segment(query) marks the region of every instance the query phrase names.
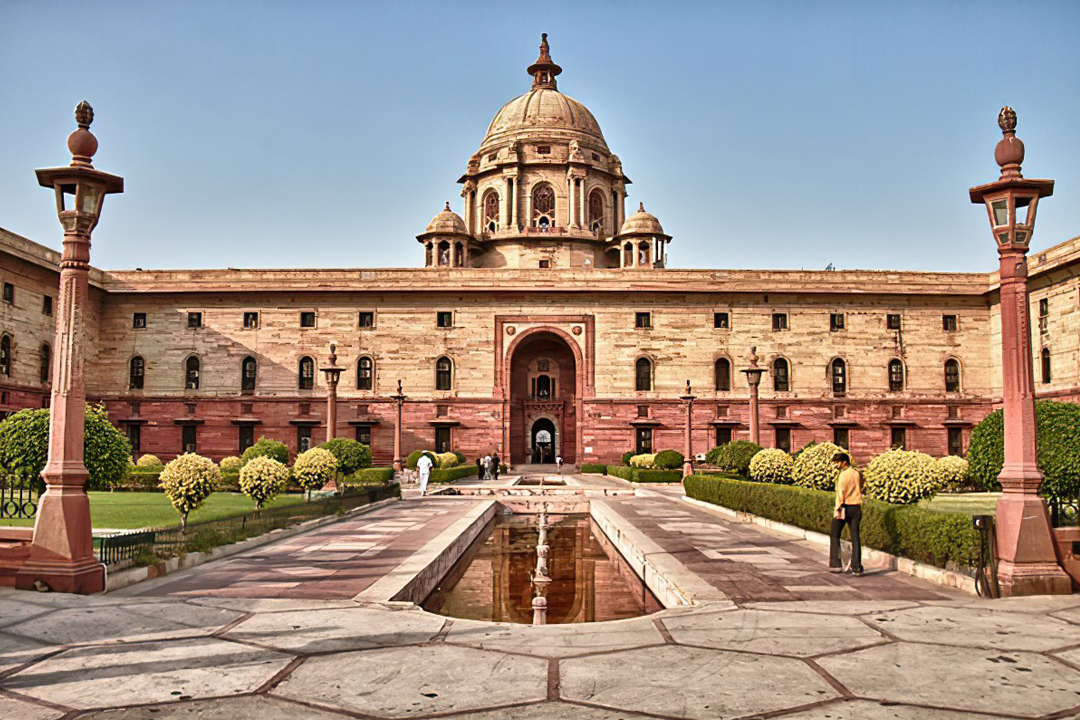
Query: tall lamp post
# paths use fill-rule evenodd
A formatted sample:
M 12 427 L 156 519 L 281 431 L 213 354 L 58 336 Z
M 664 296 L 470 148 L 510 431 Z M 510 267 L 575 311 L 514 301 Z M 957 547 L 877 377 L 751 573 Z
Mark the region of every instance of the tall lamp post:
M 686 403 L 687 410 L 685 432 L 685 454 L 683 468 L 683 478 L 687 477 L 691 475 L 693 471 L 693 452 L 692 431 L 693 403 L 696 398 L 693 394 L 689 378 L 686 382 L 686 386 L 684 395 L 680 396 L 680 400 Z
M 751 350 L 749 367 L 741 371 L 746 375 L 750 390 L 750 442 L 760 445 L 759 398 L 759 386 L 764 369 L 758 366 L 759 357 L 756 352 L 756 345 Z
M 402 412 L 403 404 L 406 399 L 402 386 L 402 382 L 399 378 L 397 385 L 397 390 L 395 395 L 391 396 L 396 404 L 396 409 L 394 433 L 394 449 L 393 468 L 396 475 L 402 471 L 404 464 L 401 452 L 402 430 Z
M 1003 491 L 996 510 L 997 553 L 999 558 L 998 577 L 1003 595 L 1058 594 L 1071 592 L 1070 580 L 1057 563 L 1048 511 L 1038 491 L 1044 477 L 1037 465 L 1033 367 L 1031 348 L 1026 255 L 1033 230 L 1038 200 L 1053 194 L 1054 180 L 1025 179 L 1020 172 L 1025 153 L 1024 146 L 1015 133 L 1016 113 L 1009 107 L 1003 107 L 997 120 L 1004 136 L 995 148 L 995 159 L 1001 168 L 999 180 L 969 189 L 971 202 L 985 205 L 999 255 L 1004 427 L 1004 466 L 998 478 Z
M 326 441 L 328 442 L 336 436 L 337 420 L 337 388 L 343 368 L 337 365 L 336 343 L 330 342 L 329 364 L 320 370 L 325 373 L 328 387 L 327 400 L 327 420 Z
M 27 589 L 47 587 L 54 591 L 87 594 L 104 590 L 104 573 L 93 552 L 91 517 L 85 487 L 89 475 L 84 463 L 85 386 L 83 375 L 84 316 L 87 308 L 91 234 L 100 217 L 104 195 L 123 192 L 123 178 L 98 171 L 91 164 L 99 143 L 89 128 L 93 120 L 93 108 L 84 100 L 75 109 L 77 128 L 66 141 L 73 158 L 68 167 L 43 169 L 35 171 L 40 185 L 54 189 L 59 220 L 64 231 L 60 269 L 58 309 L 54 343 L 48 459 L 42 474 L 47 488 L 39 503 L 30 553 L 16 576 L 16 588 Z

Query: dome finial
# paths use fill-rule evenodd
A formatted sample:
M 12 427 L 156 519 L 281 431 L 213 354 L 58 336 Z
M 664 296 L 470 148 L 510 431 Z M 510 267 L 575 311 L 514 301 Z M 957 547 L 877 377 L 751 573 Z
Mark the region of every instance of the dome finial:
M 643 213 L 645 212 L 645 210 L 642 202 L 639 201 L 639 205 L 638 212 Z
M 1004 137 L 998 143 L 995 149 L 995 160 L 1001 169 L 1001 177 L 1022 177 L 1021 166 L 1025 156 L 1025 150 L 1023 142 L 1017 137 L 1015 131 L 1017 120 L 1016 112 L 1010 106 L 1003 106 L 999 113 L 998 123 Z
M 451 209 L 448 200 L 445 204 L 444 211 L 448 212 L 452 210 Z
M 542 37 L 538 59 L 527 68 L 527 72 L 534 77 L 532 89 L 548 89 L 557 90 L 557 83 L 554 77 L 562 72 L 561 67 L 554 63 L 550 55 L 550 51 L 546 33 L 542 33 Z

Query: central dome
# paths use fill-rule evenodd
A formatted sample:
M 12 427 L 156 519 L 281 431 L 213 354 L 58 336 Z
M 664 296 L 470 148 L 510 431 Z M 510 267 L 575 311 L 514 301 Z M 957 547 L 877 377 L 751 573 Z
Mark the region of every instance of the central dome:
M 566 131 L 566 138 L 588 140 L 590 145 L 598 144 L 603 151 L 608 149 L 599 125 L 590 111 L 579 102 L 555 89 L 539 87 L 532 90 L 506 103 L 496 114 L 490 124 L 481 145 L 481 151 L 487 150 L 490 146 L 513 140 L 526 135 L 533 137 L 539 131 L 554 139 L 563 134 L 556 131 Z

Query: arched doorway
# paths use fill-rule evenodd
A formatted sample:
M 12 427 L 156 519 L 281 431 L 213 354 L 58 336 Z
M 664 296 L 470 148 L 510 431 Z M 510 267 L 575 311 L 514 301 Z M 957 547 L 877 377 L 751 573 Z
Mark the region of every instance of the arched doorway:
M 577 423 L 576 397 L 579 392 L 577 378 L 578 364 L 567 340 L 553 330 L 532 330 L 512 346 L 509 362 L 509 450 L 511 463 L 553 462 L 557 453 L 569 464 L 576 463 Z
M 549 418 L 541 418 L 533 422 L 531 431 L 530 456 L 530 462 L 537 464 L 545 464 L 554 463 L 556 454 L 560 452 L 557 443 L 557 435 L 554 423 Z

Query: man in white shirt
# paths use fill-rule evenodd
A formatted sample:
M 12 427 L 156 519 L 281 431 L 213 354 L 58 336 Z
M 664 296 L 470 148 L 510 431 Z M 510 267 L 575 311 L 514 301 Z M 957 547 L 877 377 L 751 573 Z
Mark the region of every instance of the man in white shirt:
M 419 476 L 419 485 L 421 496 L 426 495 L 426 488 L 429 481 L 433 463 L 429 455 L 423 453 L 417 462 L 417 468 Z

